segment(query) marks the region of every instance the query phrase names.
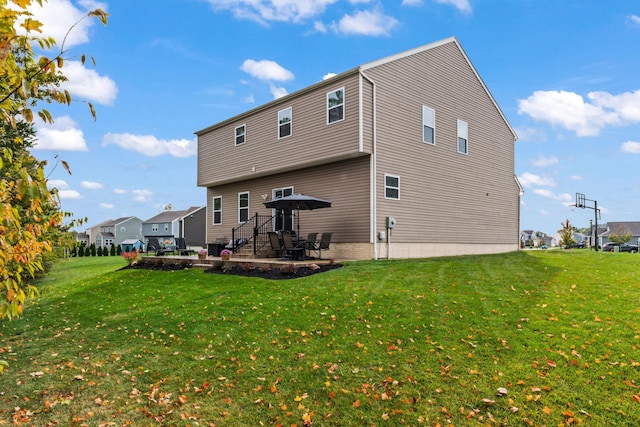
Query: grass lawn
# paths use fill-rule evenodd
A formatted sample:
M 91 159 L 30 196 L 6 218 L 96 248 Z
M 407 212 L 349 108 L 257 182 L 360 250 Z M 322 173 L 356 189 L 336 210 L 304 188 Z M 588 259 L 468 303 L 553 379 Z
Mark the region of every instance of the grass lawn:
M 429 426 L 640 426 L 640 254 L 560 250 L 416 260 L 350 262 L 343 268 L 301 279 L 276 281 L 209 274 L 198 270 L 166 271 L 117 270 L 126 264 L 120 257 L 70 259 L 57 264 L 53 272 L 39 283 L 41 295 L 27 306 L 22 320 L 0 322 L 0 358 L 9 361 L 9 368 L 0 375 L 0 425 L 71 426 L 136 426 L 159 425 L 192 426 L 348 426 L 422 425 Z

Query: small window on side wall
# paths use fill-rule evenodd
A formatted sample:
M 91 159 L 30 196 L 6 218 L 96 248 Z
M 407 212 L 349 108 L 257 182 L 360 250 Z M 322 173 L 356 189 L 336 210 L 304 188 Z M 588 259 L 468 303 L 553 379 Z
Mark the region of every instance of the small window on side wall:
M 238 193 L 238 219 L 239 223 L 243 223 L 249 220 L 249 192 Z
M 235 128 L 235 145 L 241 145 L 245 143 L 246 141 L 246 125 L 242 125 Z
M 435 110 L 425 106 L 422 107 L 423 123 L 423 142 L 431 144 L 435 144 Z
M 279 129 L 278 137 L 282 138 L 290 136 L 292 133 L 292 109 L 293 108 L 289 107 L 278 112 L 278 125 Z
M 384 178 L 385 180 L 385 199 L 399 199 L 399 176 L 385 174 Z
M 327 123 L 332 123 L 344 120 L 344 88 L 341 88 L 334 91 L 327 93 Z
M 222 224 L 222 196 L 217 196 L 213 197 L 213 225 L 218 225 Z
M 468 154 L 468 123 L 461 120 L 457 120 L 457 137 L 458 135 L 457 144 L 457 152 L 464 154 Z

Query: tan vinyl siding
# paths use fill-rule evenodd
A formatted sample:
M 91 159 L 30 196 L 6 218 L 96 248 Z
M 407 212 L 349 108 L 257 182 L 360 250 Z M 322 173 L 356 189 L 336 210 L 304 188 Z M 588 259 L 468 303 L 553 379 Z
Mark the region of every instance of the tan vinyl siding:
M 369 242 L 369 207 L 370 203 L 369 186 L 369 155 L 363 156 L 326 165 L 255 179 L 213 187 L 207 189 L 207 241 L 212 241 L 220 237 L 231 237 L 231 229 L 238 226 L 238 192 L 250 192 L 249 208 L 250 216 L 255 214 L 270 215 L 272 210 L 264 208 L 262 194 L 267 194 L 270 201 L 273 189 L 293 186 L 295 192 L 309 195 L 332 201 L 332 208 L 300 212 L 301 236 L 311 232 L 320 232 L 329 231 L 334 232 L 332 242 Z M 212 197 L 222 195 L 222 225 L 212 225 Z
M 396 216 L 397 225 L 393 232 L 393 242 L 468 243 L 517 243 L 519 201 L 518 188 L 514 180 L 514 135 L 455 43 L 449 43 L 368 69 L 365 73 L 376 82 L 377 112 L 377 185 L 378 191 L 377 214 L 377 230 L 385 229 L 385 216 Z M 435 109 L 435 146 L 422 142 L 422 105 Z M 384 173 L 400 176 L 400 200 L 384 200 Z M 457 153 L 457 119 L 466 121 L 469 127 L 468 155 Z
M 288 170 L 298 169 L 359 155 L 359 81 L 357 73 L 352 73 L 342 78 L 330 81 L 301 96 L 285 98 L 281 101 L 274 102 L 258 112 L 239 116 L 234 120 L 200 133 L 198 137 L 198 186 L 208 186 L 246 178 L 251 175 L 258 177 Z M 327 93 L 342 87 L 345 89 L 344 120 L 327 125 Z M 292 136 L 278 139 L 278 110 L 292 107 Z M 241 124 L 246 124 L 246 143 L 237 147 L 234 142 L 234 129 Z

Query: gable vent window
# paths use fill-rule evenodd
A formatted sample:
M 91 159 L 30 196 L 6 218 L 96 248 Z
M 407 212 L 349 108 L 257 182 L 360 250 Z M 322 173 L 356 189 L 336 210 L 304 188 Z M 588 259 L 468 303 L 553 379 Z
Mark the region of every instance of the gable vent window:
M 468 123 L 461 120 L 457 120 L 457 133 L 458 137 L 457 142 L 457 152 L 464 154 L 468 154 Z
M 235 128 L 235 145 L 241 145 L 245 143 L 246 139 L 246 125 L 242 125 Z
M 344 88 L 340 88 L 340 89 L 327 93 L 327 122 L 330 123 L 341 121 L 344 119 Z
M 385 180 L 385 199 L 399 199 L 399 190 L 400 192 L 399 183 L 399 177 L 397 176 L 385 174 L 384 178 Z
M 435 110 L 425 106 L 422 107 L 423 123 L 423 142 L 431 144 L 435 144 Z
M 292 133 L 292 109 L 291 107 L 281 110 L 278 113 L 279 138 L 289 137 Z

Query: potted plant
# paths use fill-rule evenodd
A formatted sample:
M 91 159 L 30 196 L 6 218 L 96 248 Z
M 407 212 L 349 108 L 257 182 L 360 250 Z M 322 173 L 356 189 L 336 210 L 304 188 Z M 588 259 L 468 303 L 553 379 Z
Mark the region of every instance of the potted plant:
M 220 252 L 220 256 L 222 260 L 229 260 L 231 255 L 231 253 L 228 249 L 224 249 Z
M 207 251 L 205 249 L 202 249 L 198 252 L 198 256 L 199 260 L 203 260 L 205 259 L 207 255 Z

